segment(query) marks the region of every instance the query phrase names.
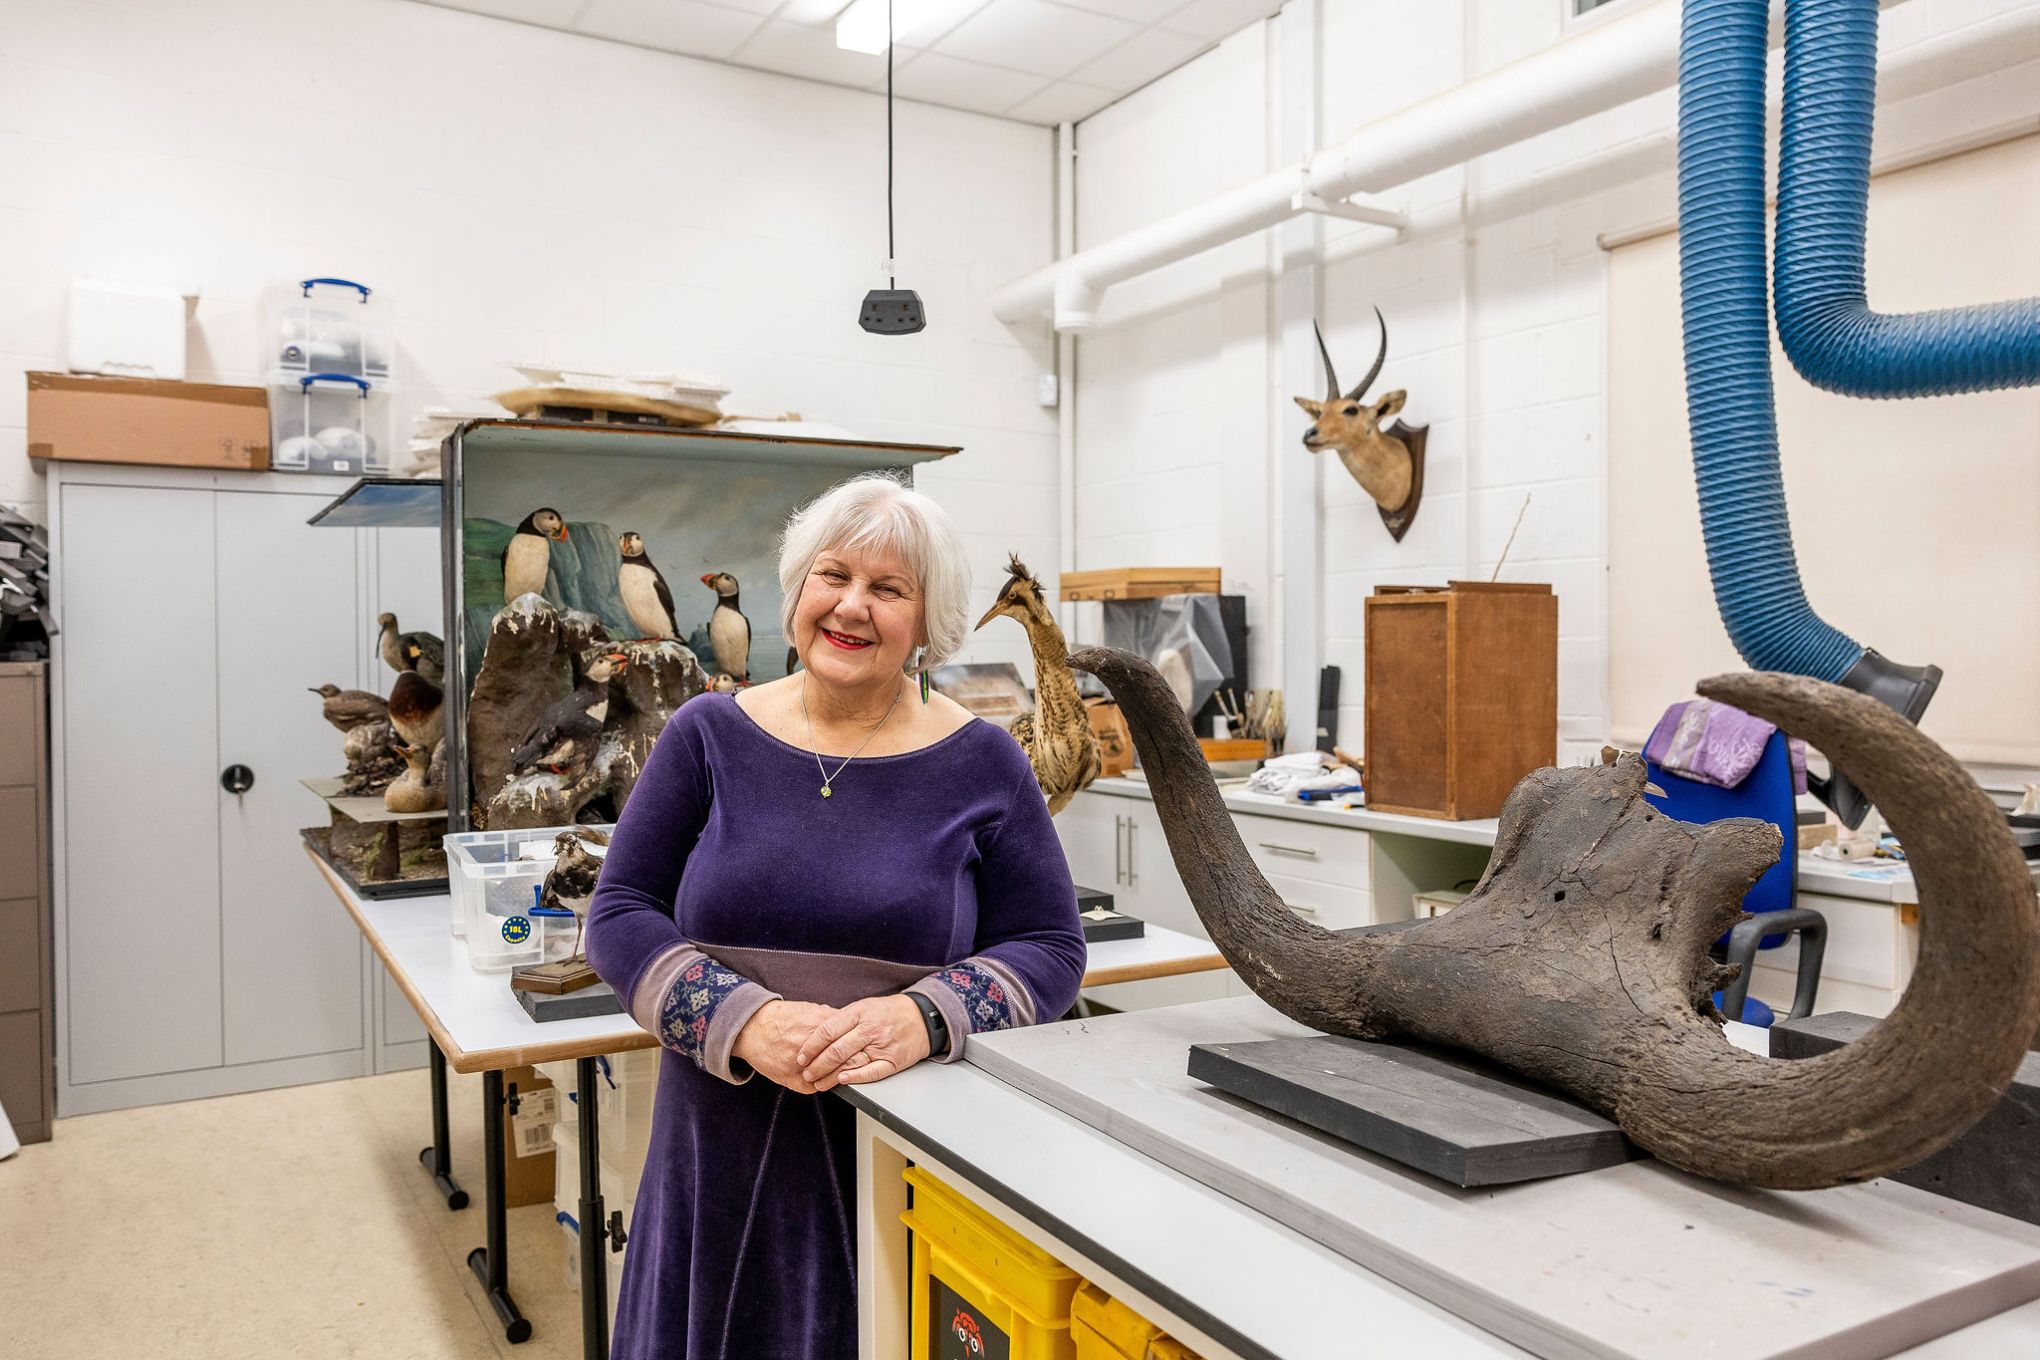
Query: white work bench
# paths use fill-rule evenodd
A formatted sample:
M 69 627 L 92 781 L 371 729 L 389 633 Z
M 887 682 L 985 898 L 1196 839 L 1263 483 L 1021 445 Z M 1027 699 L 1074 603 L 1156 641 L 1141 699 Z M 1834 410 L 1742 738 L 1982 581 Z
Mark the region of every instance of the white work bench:
M 451 935 L 451 902 L 447 893 L 386 899 L 364 899 L 308 849 L 309 856 L 423 1023 L 430 1037 L 433 1142 L 419 1156 L 453 1209 L 465 1208 L 469 1196 L 452 1180 L 445 1071 L 483 1074 L 486 1244 L 468 1258 L 513 1344 L 528 1339 L 531 1329 L 509 1293 L 503 1165 L 504 1070 L 541 1062 L 575 1061 L 581 1169 L 580 1223 L 600 1226 L 608 1221 L 600 1190 L 595 1091 L 597 1057 L 660 1045 L 626 1013 L 536 1023 L 515 999 L 505 974 L 482 974 L 470 966 L 465 944 Z M 1207 941 L 1149 925 L 1143 937 L 1089 945 L 1085 987 L 1222 969 L 1225 962 Z M 605 1234 L 592 1230 L 581 1233 L 584 1354 L 593 1360 L 608 1356 Z
M 860 1360 L 893 1360 L 911 1351 L 905 1166 L 922 1165 L 975 1204 L 1210 1360 L 1323 1360 L 1351 1356 L 1409 1356 L 1435 1360 L 1524 1356 L 1529 1354 L 1240 1203 L 1165 1166 L 968 1064 L 920 1069 L 842 1093 L 857 1109 Z M 2019 1306 L 1899 1354 L 1910 1360 L 1993 1360 L 2040 1354 L 2040 1301 Z M 1740 1045 L 1764 1052 L 1763 1032 L 1733 1024 L 1730 1037 Z

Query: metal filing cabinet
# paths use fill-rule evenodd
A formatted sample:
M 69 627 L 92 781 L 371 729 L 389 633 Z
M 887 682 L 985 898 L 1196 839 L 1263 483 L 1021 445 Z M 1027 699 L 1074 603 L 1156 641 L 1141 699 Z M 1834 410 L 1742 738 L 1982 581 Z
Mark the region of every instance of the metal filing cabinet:
M 45 662 L 0 662 L 0 1103 L 21 1142 L 47 1141 L 54 1117 L 54 1085 L 49 868 L 48 740 Z

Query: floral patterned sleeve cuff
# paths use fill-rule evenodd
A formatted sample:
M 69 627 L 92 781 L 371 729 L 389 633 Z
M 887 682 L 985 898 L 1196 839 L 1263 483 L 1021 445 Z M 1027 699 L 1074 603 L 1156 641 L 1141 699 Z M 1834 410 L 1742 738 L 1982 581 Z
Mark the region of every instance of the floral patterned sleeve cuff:
M 930 998 L 941 1012 L 950 1032 L 948 1051 L 930 1055 L 935 1062 L 953 1062 L 963 1057 L 967 1035 L 1034 1024 L 1034 1004 L 1030 993 L 1009 970 L 995 960 L 980 955 L 935 972 L 907 989 Z
M 672 979 L 658 995 L 656 1021 L 651 1027 L 663 1045 L 685 1056 L 711 1074 L 737 1085 L 753 1076 L 751 1069 L 733 1057 L 735 1038 L 758 1009 L 781 996 L 726 967 L 700 951 L 689 948 L 681 951 L 672 968 L 659 971 Z

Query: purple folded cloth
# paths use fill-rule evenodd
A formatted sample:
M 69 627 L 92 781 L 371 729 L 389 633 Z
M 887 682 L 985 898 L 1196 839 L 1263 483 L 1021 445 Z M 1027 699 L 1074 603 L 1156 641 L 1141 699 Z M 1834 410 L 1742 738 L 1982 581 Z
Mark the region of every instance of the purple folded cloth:
M 1645 745 L 1645 756 L 1666 770 L 1697 781 L 1724 788 L 1738 787 L 1756 766 L 1776 726 L 1735 707 L 1701 698 L 1672 705 L 1666 710 Z M 1805 743 L 1796 738 L 1787 740 L 1796 793 L 1806 792 Z

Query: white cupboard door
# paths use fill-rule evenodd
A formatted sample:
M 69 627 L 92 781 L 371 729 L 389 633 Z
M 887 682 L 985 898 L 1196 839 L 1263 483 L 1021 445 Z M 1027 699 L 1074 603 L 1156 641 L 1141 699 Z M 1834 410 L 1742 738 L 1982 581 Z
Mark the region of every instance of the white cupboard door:
M 73 1086 L 219 1065 L 222 1060 L 216 664 L 214 649 L 213 497 L 210 492 L 71 484 L 61 490 L 62 582 L 61 682 L 64 687 L 65 912 L 68 1079 Z
M 342 736 L 322 719 L 320 698 L 308 691 L 323 683 L 357 687 L 365 621 L 357 600 L 357 531 L 308 526 L 306 520 L 329 496 L 216 492 L 219 683 L 219 764 L 242 764 L 254 771 L 255 785 L 239 798 L 215 784 L 212 792 L 219 811 L 226 1062 L 240 1064 L 364 1048 L 361 937 L 320 876 L 308 870 L 298 828 L 326 823 L 326 809 L 298 780 L 343 772 Z
M 1115 905 L 1125 909 L 1130 898 L 1121 872 L 1125 810 L 1132 800 L 1104 795 L 1078 793 L 1053 820 L 1072 876 L 1077 885 L 1115 894 Z

